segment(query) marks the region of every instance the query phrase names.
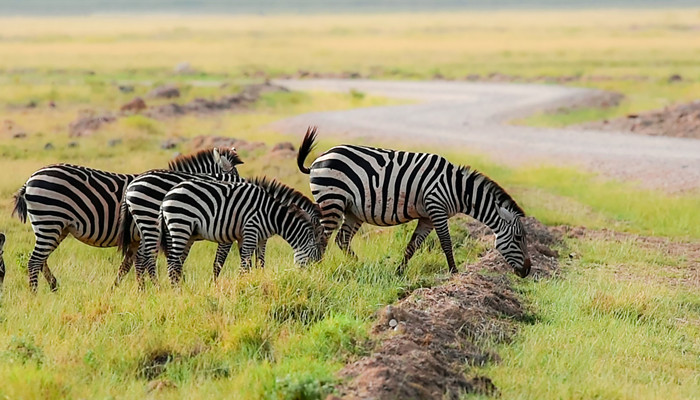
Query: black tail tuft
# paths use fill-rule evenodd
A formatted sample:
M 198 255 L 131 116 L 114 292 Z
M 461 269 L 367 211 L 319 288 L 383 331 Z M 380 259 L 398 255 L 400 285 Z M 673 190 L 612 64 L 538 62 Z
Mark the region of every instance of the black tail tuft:
M 159 231 L 159 245 L 160 249 L 167 258 L 169 253 L 168 240 L 168 229 L 163 214 L 161 213 L 158 219 Z
M 122 199 L 120 207 L 120 213 L 117 237 L 117 245 L 120 251 L 121 251 L 125 257 L 131 246 L 133 240 L 132 235 L 133 216 L 129 210 L 125 199 Z
M 26 223 L 27 217 L 27 206 L 25 198 L 26 189 L 26 185 L 23 185 L 20 189 L 14 196 L 15 202 L 15 206 L 12 215 L 17 215 L 17 216 L 21 222 Z
M 304 161 L 315 146 L 314 142 L 316 138 L 317 134 L 317 127 L 313 126 L 308 128 L 299 150 L 297 158 L 297 164 L 299 169 L 302 173 L 309 174 L 311 169 L 304 167 Z

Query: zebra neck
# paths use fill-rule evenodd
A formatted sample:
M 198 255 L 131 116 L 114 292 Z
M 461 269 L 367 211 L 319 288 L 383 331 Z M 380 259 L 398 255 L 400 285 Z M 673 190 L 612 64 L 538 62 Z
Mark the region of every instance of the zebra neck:
M 475 171 L 469 171 L 469 174 L 464 177 L 461 181 L 462 187 L 458 188 L 454 191 L 461 201 L 456 201 L 462 208 L 460 211 L 483 223 L 495 232 L 499 229 L 500 223 L 500 218 L 497 211 L 500 206 L 496 201 L 497 198 L 490 184 L 492 181 L 487 177 Z
M 295 250 L 299 247 L 302 242 L 303 231 L 303 227 L 300 226 L 301 222 L 296 220 L 295 215 L 285 209 L 280 208 L 276 213 L 276 218 L 274 218 L 274 228 L 277 234 L 278 234 Z

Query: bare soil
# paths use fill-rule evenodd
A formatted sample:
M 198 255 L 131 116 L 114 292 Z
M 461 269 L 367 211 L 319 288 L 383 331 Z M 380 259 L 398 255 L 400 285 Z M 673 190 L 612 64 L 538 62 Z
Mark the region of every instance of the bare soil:
M 631 114 L 621 118 L 588 123 L 581 125 L 583 128 L 616 132 L 628 132 L 653 136 L 667 136 L 687 138 L 700 139 L 700 99 L 689 103 L 667 107 L 663 109 L 637 114 Z
M 498 360 L 498 355 L 488 349 L 488 343 L 509 341 L 516 332 L 516 322 L 530 321 L 532 317 L 513 290 L 511 276 L 504 274 L 511 270 L 502 257 L 492 249 L 478 263 L 465 266 L 466 272 L 455 274 L 444 284 L 437 287 L 416 290 L 408 297 L 379 311 L 373 330 L 376 346 L 372 354 L 348 365 L 339 375 L 347 380 L 336 389 L 343 399 L 388 399 L 409 398 L 413 399 L 458 398 L 461 393 L 472 392 L 494 395 L 499 391 L 488 377 L 476 376 L 469 372 L 468 366 L 475 366 Z M 551 231 L 533 218 L 525 220 L 529 239 L 528 247 L 533 263 L 532 276 L 537 279 L 554 274 L 558 271 L 557 252 L 551 248 L 561 242 L 559 233 Z M 477 240 L 490 240 L 492 235 L 479 224 L 471 223 L 470 232 Z

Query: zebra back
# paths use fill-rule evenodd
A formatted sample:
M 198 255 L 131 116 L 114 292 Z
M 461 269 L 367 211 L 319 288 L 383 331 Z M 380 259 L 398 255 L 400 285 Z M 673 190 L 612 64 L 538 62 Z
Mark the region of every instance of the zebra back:
M 222 148 L 212 148 L 201 150 L 192 154 L 180 155 L 169 162 L 168 167 L 170 170 L 200 174 L 228 173 L 238 175 L 235 165 L 244 164 L 234 148 Z

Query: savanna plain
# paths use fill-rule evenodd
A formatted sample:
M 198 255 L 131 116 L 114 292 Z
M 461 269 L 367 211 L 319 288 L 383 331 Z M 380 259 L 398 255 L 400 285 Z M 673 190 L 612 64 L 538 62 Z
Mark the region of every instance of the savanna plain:
M 179 292 L 168 288 L 163 259 L 158 259 L 162 287 L 138 291 L 132 274 L 118 289 L 111 288 L 121 258 L 116 249 L 96 249 L 69 238 L 48 259 L 61 287 L 52 294 L 43 280 L 36 295 L 29 292 L 25 270 L 34 242 L 30 227 L 11 217 L 13 194 L 35 170 L 50 163 L 67 162 L 129 174 L 164 167 L 175 152 L 189 152 L 192 138 L 202 135 L 227 136 L 268 145 L 240 150 L 242 176 L 270 175 L 310 195 L 307 176 L 298 172 L 294 159 L 268 152 L 273 144 L 289 140 L 297 147 L 302 136 L 281 135 L 267 127 L 270 122 L 299 113 L 393 104 L 398 101 L 359 93 L 285 92 L 264 93 L 254 102 L 234 111 L 159 118 L 129 113 L 83 137 L 70 136 L 68 125 L 80 115 L 118 111 L 120 106 L 162 84 L 178 85 L 182 96 L 174 100 L 145 98 L 150 106 L 231 95 L 268 77 L 353 74 L 380 79 L 492 79 L 504 74 L 514 81 L 553 81 L 620 92 L 626 96 L 617 106 L 544 112 L 513 123 L 557 126 L 616 117 L 692 100 L 700 93 L 700 9 L 654 10 L 523 11 L 301 16 L 120 16 L 41 18 L 0 18 L 0 171 L 0 228 L 7 236 L 4 254 L 8 272 L 0 299 L 0 398 L 323 398 L 333 392 L 342 366 L 372 352 L 375 312 L 418 288 L 439 285 L 448 271 L 439 246 L 428 246 L 415 256 L 403 277 L 394 273 L 411 233 L 410 227 L 383 229 L 365 226 L 352 243 L 359 259 L 348 258 L 332 245 L 322 262 L 303 268 L 293 265 L 291 248 L 278 238 L 268 244 L 266 268 L 240 274 L 235 250 L 215 285 L 210 277 L 215 245 L 196 243 L 185 266 L 185 283 Z M 500 361 L 464 370 L 490 377 L 504 398 L 608 398 L 612 399 L 695 398 L 700 397 L 700 194 L 695 191 L 669 194 L 571 169 L 545 165 L 513 167 L 500 165 L 467 149 L 444 149 L 427 146 L 408 150 L 440 152 L 455 163 L 471 165 L 500 183 L 533 216 L 549 226 L 582 226 L 592 234 L 568 236 L 558 246 L 561 267 L 556 276 L 536 281 L 509 276 L 532 317 L 517 324 L 518 332 L 510 341 L 483 343 L 500 355 Z M 454 242 L 458 264 L 475 262 L 488 248 L 462 233 Z M 320 127 L 321 141 L 313 156 L 342 141 Z M 186 73 L 174 73 L 175 65 L 189 63 Z M 392 145 L 366 139 L 361 144 Z

